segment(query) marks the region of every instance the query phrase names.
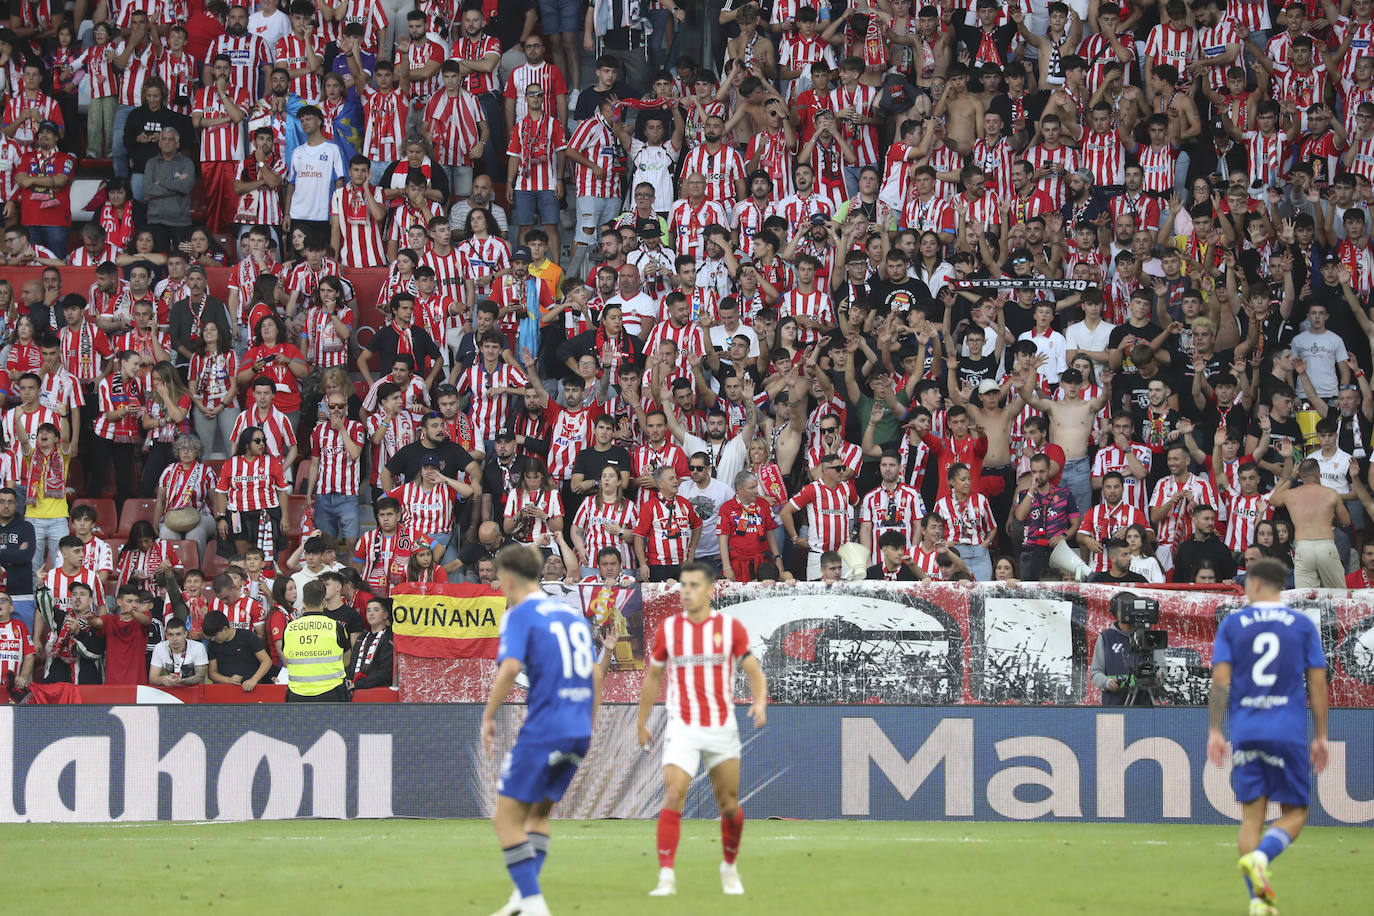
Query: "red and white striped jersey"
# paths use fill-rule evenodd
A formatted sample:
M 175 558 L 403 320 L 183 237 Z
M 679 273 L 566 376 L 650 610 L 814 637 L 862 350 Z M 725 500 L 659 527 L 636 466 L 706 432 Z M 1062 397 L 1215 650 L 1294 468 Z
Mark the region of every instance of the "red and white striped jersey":
M 640 506 L 634 532 L 645 539 L 645 556 L 641 561 L 649 565 L 677 565 L 687 562 L 693 532 L 701 529 L 702 523 L 692 504 L 679 495 L 665 501 L 656 490 Z
M 778 303 L 779 318 L 791 317 L 806 317 L 815 319 L 827 327 L 835 324 L 835 317 L 829 293 L 819 289 L 804 293 L 800 288 L 791 288 L 781 296 Z M 820 339 L 821 332 L 813 329 L 798 327 L 798 344 L 807 345 Z
M 1124 477 L 1123 502 L 1143 511 L 1147 508 L 1148 495 L 1145 481 L 1136 478 L 1131 475 L 1124 453 L 1113 443 L 1098 450 L 1095 455 L 1091 475 L 1097 479 L 1114 470 Z M 1129 445 L 1132 452 L 1148 473 L 1152 462 L 1152 453 L 1149 447 L 1143 444 L 1134 442 Z
M 380 484 L 380 471 L 398 451 L 418 438 L 418 425 L 413 413 L 401 409 L 394 417 L 389 418 L 381 412 L 371 414 L 367 417 L 365 429 L 371 446 L 371 482 L 375 485 Z M 378 430 L 385 428 L 380 444 L 371 439 Z
M 404 386 L 400 386 L 389 372 L 375 381 L 363 399 L 363 410 L 370 413 L 377 411 L 379 387 L 383 384 L 396 384 L 403 389 L 403 408 L 417 414 L 425 413 L 428 409 L 427 401 L 428 395 L 423 379 L 413 374 Z
M 113 357 L 114 352 L 105 334 L 90 321 L 83 321 L 79 329 L 64 327 L 59 333 L 65 367 L 84 383 L 94 383 L 103 371 L 105 360 Z
M 457 38 L 450 49 L 450 58 L 458 60 L 479 61 L 491 54 L 495 54 L 499 58 L 502 53 L 500 43 L 494 36 L 483 34 L 474 39 L 468 38 L 464 32 L 461 37 Z M 464 76 L 464 88 L 473 95 L 479 95 L 498 89 L 499 66 L 486 73 L 474 71 Z
M 350 183 L 333 191 L 330 207 L 331 218 L 340 230 L 340 244 L 339 259 L 344 267 L 353 268 L 382 267 L 387 264 L 382 235 L 382 222 L 373 218 L 366 199 L 369 195 L 378 203 L 382 203 L 382 189 L 371 185 L 365 190 Z
M 480 443 L 493 440 L 497 431 L 508 424 L 511 412 L 511 397 L 507 395 L 492 396 L 487 393 L 491 388 L 511 388 L 522 389 L 528 386 L 528 380 L 522 371 L 504 362 L 499 363 L 495 371 L 487 371 L 480 359 L 457 378 L 458 395 L 469 394 L 468 412 L 473 424 L 476 437 Z
M 352 309 L 344 308 L 336 312 L 329 312 L 320 307 L 313 307 L 306 312 L 303 344 L 307 360 L 311 366 L 326 368 L 348 365 L 348 336 L 341 335 L 333 320 L 336 315 L 350 330 L 353 326 L 354 318 Z
M 745 157 L 746 162 L 755 162 L 755 168 L 767 171 L 773 180 L 772 200 L 781 200 L 794 192 L 793 172 L 796 150 L 795 143 L 789 144 L 784 133 L 779 130 L 775 132 L 768 131 L 752 134 L 749 140 Z
M 664 340 L 671 340 L 677 345 L 680 365 L 687 364 L 687 360 L 690 355 L 704 355 L 708 349 L 706 335 L 697 324 L 690 322 L 678 328 L 669 320 L 661 319 L 652 330 L 644 348 L 644 352 L 656 354 L 660 343 Z
M 193 355 L 190 364 L 188 378 L 196 387 L 196 395 L 206 403 L 212 405 L 225 402 L 228 398 L 229 388 L 229 380 L 235 376 L 237 371 L 237 359 L 233 351 L 208 356 L 199 352 Z
M 1227 0 L 1224 6 L 1226 19 L 1236 24 L 1245 26 L 1249 31 L 1268 30 L 1271 26 L 1269 15 L 1268 4 L 1259 0 Z
M 265 620 L 264 606 L 249 596 L 242 596 L 231 605 L 216 596 L 210 598 L 207 610 L 224 613 L 232 628 L 240 630 L 253 630 L 263 625 Z
M 174 23 L 172 3 L 164 3 L 159 0 L 121 0 L 123 1 L 112 5 L 112 16 L 114 23 L 122 31 L 130 30 L 132 23 L 132 17 L 135 12 L 144 12 L 151 26 Z
M 504 518 L 518 517 L 526 504 L 546 512 L 547 518 L 529 516 L 517 525 L 512 537 L 516 540 L 540 546 L 551 546 L 539 543 L 545 535 L 553 536 L 547 520 L 563 516 L 563 509 L 558 491 L 553 488 L 531 492 L 524 485 L 518 485 L 506 495 L 504 506 Z
M 243 157 L 243 120 L 202 128 L 199 155 L 200 161 L 240 161 Z M 227 108 L 221 100 L 216 89 L 212 87 L 196 91 L 192 114 L 199 113 L 202 117 L 217 118 L 226 116 Z M 230 99 L 246 117 L 250 105 L 248 91 L 231 86 L 227 91 Z
M 212 509 L 211 494 L 215 483 L 213 472 L 202 462 L 196 461 L 190 468 L 186 468 L 179 462 L 168 465 L 159 477 L 158 488 L 165 492 L 165 511 L 185 508 Z
M 64 123 L 57 101 L 40 90 L 30 96 L 25 89 L 20 88 L 11 92 L 5 100 L 0 123 L 8 125 L 20 123 L 12 138 L 13 142 L 25 152 L 36 149 L 36 133 L 38 125 L 45 120 L 53 120 L 60 125 Z M 27 112 L 35 109 L 39 115 L 21 117 L 21 112 Z M 11 86 L 19 85 L 12 82 Z
M 1353 80 L 1355 64 L 1359 58 L 1374 55 L 1374 18 L 1364 24 L 1347 17 L 1343 17 L 1332 25 L 1332 39 L 1338 43 L 1343 41 L 1346 28 L 1354 29 L 1355 34 L 1350 43 L 1348 51 L 1342 61 L 1340 76 L 1346 80 Z
M 1132 197 L 1126 190 L 1110 198 L 1109 209 L 1114 221 L 1124 214 L 1130 214 L 1133 218 L 1137 229 L 1143 229 L 1157 233 L 1162 221 L 1162 212 L 1159 200 L 1142 192 Z
M 1194 49 L 1197 42 L 1197 32 L 1190 28 L 1176 29 L 1166 22 L 1154 26 L 1148 34 L 1145 46 L 1145 57 L 1149 58 L 1154 68 L 1165 64 L 1175 67 L 1180 75 L 1186 78 L 1186 70 L 1188 62 L 1194 59 Z
M 386 30 L 388 21 L 386 13 L 379 0 L 346 0 L 344 8 L 344 20 L 338 26 L 340 30 L 351 22 L 364 26 L 364 34 L 361 41 L 363 50 L 374 54 L 378 51 L 382 33 Z
M 549 449 L 547 459 L 549 473 L 558 482 L 571 480 L 573 471 L 573 464 L 577 454 L 591 445 L 593 421 L 603 412 L 599 404 L 572 410 L 551 401 L 545 409 L 545 416 L 548 422 L 548 437 Z
M 148 75 L 154 71 L 159 50 L 150 43 L 141 49 L 136 49 L 130 56 L 126 66 L 120 74 L 118 100 L 120 105 L 130 105 L 137 106 L 142 104 L 142 92 L 144 83 Z M 123 53 L 127 45 L 127 41 L 119 41 L 114 48 L 116 56 Z
M 779 44 L 778 57 L 779 66 L 805 72 L 813 62 L 824 61 L 834 68 L 836 64 L 833 50 L 817 31 L 808 38 L 799 32 L 784 32 Z M 800 80 L 791 80 L 788 89 L 788 103 L 794 103 L 801 89 Z
M 480 137 L 478 123 L 484 120 L 475 97 L 469 92 L 460 89 L 457 95 L 450 96 L 444 91 L 435 92 L 428 100 L 425 112 L 425 121 L 430 127 L 434 140 L 436 161 L 446 165 L 471 164 L 468 154 Z
M 1130 504 L 1124 499 L 1114 507 L 1109 507 L 1104 501 L 1095 505 L 1083 515 L 1079 531 L 1087 534 L 1102 544 L 1109 538 L 1122 538 L 1126 529 L 1133 525 L 1140 525 L 1147 529 L 1151 527 L 1147 517 L 1141 509 Z M 1093 572 L 1103 572 L 1108 569 L 1110 560 L 1107 550 L 1092 555 Z
M 619 198 L 624 159 L 616 154 L 620 149 L 618 140 L 599 112 L 580 124 L 568 142 L 568 149 L 576 151 L 602 169 L 602 175 L 599 179 L 590 168 L 579 163 L 573 163 L 577 197 Z
M 119 72 L 113 67 L 113 59 L 119 55 L 115 44 L 106 43 L 95 45 L 73 58 L 69 63 L 73 70 L 85 69 L 91 97 L 97 99 L 114 97 L 119 94 Z M 131 55 L 131 65 L 136 57 Z M 145 54 L 151 49 L 145 48 Z
M 1014 226 L 1035 216 L 1054 211 L 1057 208 L 1046 191 L 1036 188 L 1025 199 L 1014 193 L 1010 200 L 1010 225 Z
M 919 521 L 926 515 L 925 507 L 918 490 L 906 484 L 899 483 L 892 491 L 881 485 L 865 495 L 859 504 L 859 522 L 873 525 L 871 563 L 881 562 L 881 551 L 878 545 L 878 537 L 887 531 L 898 531 L 903 534 L 909 547 L 916 542 Z
M 108 261 L 112 262 L 123 253 L 118 246 L 106 240 L 103 250 L 93 257 L 84 245 L 75 249 L 67 257 L 67 262 L 70 266 L 79 267 L 96 267 L 103 263 Z
M 362 567 L 361 574 L 370 591 L 377 595 L 388 596 L 392 586 L 406 581 L 409 558 L 413 550 L 413 542 L 409 534 L 402 529 L 388 536 L 378 527 L 365 532 L 355 548 L 355 559 Z
M 12 678 L 20 673 L 24 659 L 34 652 L 30 631 L 24 623 L 16 618 L 0 624 L 0 682 L 9 683 Z
M 1089 93 L 1096 92 L 1103 80 L 1105 68 L 1111 61 L 1120 61 L 1115 51 L 1102 35 L 1098 34 L 1085 35 L 1077 53 L 1089 65 L 1086 83 Z M 1120 31 L 1118 35 L 1119 43 L 1129 54 L 1128 60 L 1122 62 L 1126 76 L 1125 82 L 1130 83 L 1129 77 L 1136 55 L 1136 46 L 1134 37 L 1130 32 Z
M 1278 176 L 1286 154 L 1284 133 L 1276 130 L 1272 135 L 1266 136 L 1258 131 L 1246 131 L 1243 135 L 1249 160 L 1249 175 L 1251 182 L 1258 181 L 1265 185 L 1272 184 Z
M 1228 46 L 1242 44 L 1232 20 L 1227 16 L 1221 16 L 1215 25 L 1198 29 L 1196 35 L 1197 58 L 1201 61 L 1213 60 L 1225 54 Z M 1213 91 L 1223 90 L 1226 84 L 1225 75 L 1227 67 L 1214 65 L 1206 70 L 1209 86 Z
M 794 512 L 806 509 L 808 530 L 807 537 L 810 553 L 820 553 L 838 549 L 850 541 L 853 517 L 851 500 L 855 490 L 848 482 L 832 489 L 819 481 L 812 481 L 802 488 L 788 503 Z
M 957 215 L 952 205 L 937 193 L 933 193 L 929 199 L 922 200 L 915 196 L 909 198 L 902 210 L 901 223 L 903 228 L 915 230 L 919 232 L 931 231 L 941 234 L 953 235 L 957 228 Z
M 463 322 L 462 310 L 459 300 L 438 290 L 430 296 L 416 295 L 416 321 L 442 349 L 448 331 L 459 329 Z M 453 310 L 456 306 L 459 311 L 456 315 Z
M 216 489 L 227 494 L 227 510 L 232 511 L 255 511 L 280 506 L 278 491 L 288 489 L 280 460 L 272 455 L 264 455 L 257 458 L 242 456 L 230 457 L 221 468 Z
M 49 570 L 43 582 L 50 591 L 55 612 L 59 611 L 64 614 L 70 611 L 72 606 L 71 585 L 81 581 L 91 589 L 93 602 L 97 608 L 102 607 L 104 600 L 103 588 L 94 570 L 83 568 L 75 575 L 69 575 L 60 567 Z
M 784 198 L 777 199 L 768 206 L 765 218 L 778 215 L 786 220 L 794 233 L 801 226 L 808 224 L 812 216 L 817 214 L 829 216 L 833 213 L 833 205 L 827 197 L 814 190 L 804 197 L 794 193 Z
M 350 457 L 344 446 L 344 435 L 360 446 L 364 445 L 364 429 L 360 422 L 345 419 L 345 430 L 341 432 L 328 422 L 318 423 L 311 434 L 311 453 L 317 467 L 316 494 L 358 495 L 360 476 L 360 461 Z
M 39 396 L 39 403 L 55 411 L 64 406 L 69 408 L 85 406 L 84 392 L 80 384 L 72 374 L 66 370 L 60 368 L 54 372 L 41 374 L 42 383 Z
M 1175 177 L 1175 169 L 1179 152 L 1170 144 L 1159 148 L 1145 145 L 1138 147 L 1137 158 L 1144 174 L 1142 187 L 1144 191 L 1159 194 L 1166 194 L 1173 188 Z
M 1350 270 L 1352 288 L 1359 293 L 1374 287 L 1374 247 L 1368 244 L 1357 247 L 1348 239 L 1337 246 L 1336 254 Z
M 37 431 L 39 426 L 48 423 L 60 428 L 61 418 L 55 410 L 45 406 L 41 406 L 31 412 L 25 412 L 21 406 L 17 406 L 5 412 L 3 420 L 3 432 L 8 451 L 17 457 L 22 455 L 21 438 L 27 439 L 32 449 L 37 447 Z
M 1274 98 L 1279 101 L 1291 100 L 1297 107 L 1298 111 L 1303 113 L 1314 104 L 1325 99 L 1328 86 L 1330 82 L 1329 75 L 1324 65 L 1319 64 L 1305 71 L 1290 67 L 1277 77 L 1272 88 Z
M 316 56 L 320 58 L 322 67 L 326 41 L 318 32 L 312 32 L 308 43 L 300 38 L 294 32 L 276 40 L 274 49 L 276 65 L 289 70 L 309 69 L 308 49 L 313 50 Z M 321 73 L 311 71 L 292 78 L 287 92 L 298 95 L 303 100 L 314 102 L 321 98 Z
M 638 514 L 633 503 L 623 499 L 618 503 L 608 504 L 603 502 L 599 494 L 583 500 L 574 516 L 572 527 L 582 532 L 585 545 L 584 555 L 590 564 L 594 566 L 596 557 L 600 550 L 611 547 L 619 551 L 624 564 L 631 565 L 631 559 L 627 534 L 633 530 L 637 522 Z M 625 533 L 619 536 L 609 530 L 613 526 Z
M 270 407 L 267 415 L 260 415 L 254 403 L 241 412 L 235 422 L 230 438 L 236 442 L 243 432 L 250 428 L 256 427 L 263 431 L 268 455 L 279 459 L 284 458 L 288 451 L 297 444 L 294 428 L 289 417 L 274 406 Z
M 448 295 L 458 298 L 462 297 L 462 282 L 465 275 L 459 246 L 451 246 L 448 252 L 442 254 L 432 245 L 421 257 L 421 264 L 432 268 L 435 272 L 438 289 Z
M 225 33 L 212 40 L 203 62 L 208 68 L 216 55 L 223 54 L 229 57 L 232 65 L 230 84 L 233 88 L 245 92 L 250 100 L 256 99 L 258 78 L 262 65 L 269 62 L 271 58 L 270 51 L 257 35 L 249 33 L 237 38 Z M 137 101 L 124 104 L 139 104 Z
M 688 152 L 683 162 L 681 175 L 701 174 L 706 180 L 705 198 L 730 208 L 736 198 L 736 182 L 745 180 L 746 174 L 745 159 L 735 147 L 723 144 L 714 152 L 710 150 L 707 144 L 703 143 Z
M 964 166 L 964 157 L 947 144 L 931 150 L 927 163 L 939 173 L 959 173 Z M 936 196 L 944 200 L 949 200 L 958 189 L 957 184 L 937 177 L 934 188 Z M 908 196 L 912 196 L 913 192 L 908 190 Z
M 873 117 L 873 109 L 881 93 L 880 89 L 859 82 L 852 91 L 841 85 L 832 89 L 828 96 L 829 106 L 835 113 L 851 109 L 858 118 Z M 875 165 L 879 162 L 878 143 L 877 125 L 860 125 L 846 118 L 837 120 L 843 136 L 855 151 L 857 165 Z
M 510 246 L 506 240 L 497 236 L 489 236 L 484 239 L 474 236 L 462 241 L 457 247 L 458 257 L 460 266 L 459 275 L 474 280 L 485 277 L 506 269 L 510 266 Z
M 672 662 L 665 705 L 676 721 L 688 726 L 715 727 L 734 725 L 733 694 L 736 662 L 749 654 L 749 637 L 742 623 L 719 611 L 712 611 L 704 621 L 696 623 L 684 612 L 662 620 L 654 637 L 651 664 L 661 668 Z
M 1124 184 L 1125 155 L 1126 151 L 1117 127 L 1101 133 L 1089 128 L 1084 131 L 1080 143 L 1080 150 L 1084 165 L 1093 173 L 1095 185 L 1099 187 L 1118 186 Z
M 137 377 L 125 377 L 119 370 L 101 379 L 98 385 L 98 406 L 93 428 L 94 436 L 118 442 L 142 441 L 142 429 L 139 416 L 130 414 L 114 420 L 107 419 L 107 414 L 115 410 L 140 406 L 142 401 L 142 385 Z
M 401 503 L 403 514 L 402 524 L 417 545 L 428 545 L 439 535 L 447 534 L 452 526 L 454 505 L 458 497 L 447 485 L 442 483 L 426 489 L 421 481 L 413 480 L 393 489 L 386 494 Z
M 234 221 L 243 224 L 279 225 L 282 220 L 282 203 L 281 190 L 263 186 L 240 195 Z M 260 163 L 254 154 L 244 158 L 240 167 L 238 178 L 243 181 L 258 181 L 264 168 L 284 178 L 288 170 L 285 163 L 274 154 L 267 163 Z
M 409 105 L 399 88 L 383 91 L 369 87 L 364 94 L 365 136 L 361 152 L 374 161 L 392 162 L 401 158 L 402 143 L 405 135 L 405 124 Z
M 927 551 L 918 543 L 911 551 L 909 555 L 917 567 L 930 576 L 933 581 L 942 579 L 940 568 L 938 561 L 939 551 L 935 550 Z
M 155 595 L 160 593 L 161 589 L 156 580 L 156 574 L 164 564 L 179 568 L 183 565 L 173 545 L 168 541 L 157 539 L 148 550 L 130 549 L 126 546 L 119 556 L 116 569 L 116 581 L 118 586 L 122 586 L 134 579 L 142 580 Z
M 996 191 L 989 189 L 976 199 L 969 199 L 966 191 L 958 195 L 966 207 L 966 221 L 971 224 L 978 224 L 986 227 L 998 225 L 1001 219 L 1000 208 L 1000 196 Z
M 561 70 L 546 59 L 538 64 L 525 63 L 512 70 L 504 88 L 504 98 L 515 101 L 515 119 L 517 123 L 523 120 L 528 113 L 526 98 L 526 90 L 531 85 L 539 85 L 544 91 L 544 110 L 546 118 L 549 112 L 556 111 L 555 102 L 557 97 L 568 94 L 567 85 Z
M 673 204 L 668 219 L 671 234 L 675 241 L 674 247 L 679 254 L 690 254 L 699 262 L 705 258 L 705 227 L 712 225 L 727 226 L 726 210 L 723 204 L 712 200 L 708 196 L 698 205 L 693 205 L 688 199 L 680 199 Z
M 688 459 L 683 449 L 668 439 L 661 447 L 655 447 L 647 441 L 635 447 L 632 453 L 632 477 L 652 476 L 657 469 L 664 466 L 672 466 L 680 478 L 688 477 Z M 651 486 L 639 488 L 636 504 L 642 517 L 643 508 L 650 496 L 658 492 Z
M 946 540 L 951 544 L 980 545 L 988 541 L 996 531 L 997 523 L 993 516 L 989 502 L 982 493 L 973 492 L 967 501 L 961 501 L 952 493 L 938 500 L 932 510 L 946 522 Z
M 1350 139 L 1350 146 L 1354 148 L 1355 152 L 1349 171 L 1374 181 L 1374 135 L 1366 139 Z
M 1244 552 L 1255 540 L 1255 532 L 1259 522 L 1273 518 L 1273 510 L 1269 502 L 1269 494 L 1256 494 L 1249 497 L 1235 491 L 1228 501 L 1228 519 L 1226 525 L 1224 542 L 1229 549 L 1236 552 Z
M 98 537 L 92 536 L 91 540 L 86 542 L 83 548 L 81 567 L 96 574 L 103 572 L 111 573 L 114 569 L 114 556 L 112 548 L 108 542 Z M 100 598 L 99 592 L 96 598 Z
M 406 55 L 406 66 L 411 70 L 418 70 L 433 62 L 442 64 L 447 55 L 444 45 L 428 37 L 422 40 L 411 40 Z M 410 94 L 414 107 L 423 109 L 429 98 L 442 89 L 442 80 L 440 72 L 437 68 L 430 78 L 409 82 Z
M 312 268 L 308 260 L 304 260 L 294 266 L 286 273 L 283 284 L 288 292 L 297 292 L 302 299 L 309 300 L 313 297 L 320 280 L 327 276 L 341 276 L 340 263 L 333 258 L 326 256 L 322 258 L 319 270 Z
M 851 443 L 842 442 L 833 451 L 845 467 L 852 471 L 856 477 L 861 468 L 863 457 L 860 447 Z M 807 450 L 807 457 L 808 467 L 819 467 L 825 455 L 831 451 L 820 441 L 811 443 Z M 849 482 L 844 483 L 840 487 L 850 489 L 851 503 L 857 495 L 851 478 Z
M 732 218 L 734 227 L 738 229 L 740 249 L 747 254 L 753 254 L 752 239 L 762 228 L 763 222 L 772 204 L 766 202 L 762 207 L 751 197 L 734 207 Z
M 1359 104 L 1366 102 L 1374 103 L 1374 85 L 1367 87 L 1361 87 L 1356 83 L 1349 81 L 1342 81 L 1340 88 L 1341 101 L 1344 118 L 1343 124 L 1352 143 L 1357 132 L 1355 118 Z
M 1038 187 L 1048 195 L 1054 209 L 1059 210 L 1065 203 L 1067 191 L 1067 173 L 1074 171 L 1081 167 L 1081 159 L 1077 150 L 1061 143 L 1058 147 L 1051 149 L 1041 143 L 1027 149 L 1025 159 L 1037 169 L 1056 164 L 1063 167 L 1064 175 L 1046 175 L 1039 180 Z
M 398 205 L 391 208 L 391 221 L 386 240 L 396 242 L 399 248 L 407 247 L 407 240 L 410 228 L 418 226 L 427 232 L 430 220 L 444 213 L 442 206 L 437 202 L 426 199 L 421 207 L 414 207 L 409 200 L 404 200 Z
M 1003 196 L 1014 196 L 1011 174 L 1015 157 L 1006 138 L 1002 137 L 990 145 L 985 138 L 979 138 L 974 144 L 970 158 L 970 163 L 978 166 L 986 174 L 988 190 Z
M 565 133 L 562 123 L 552 117 L 546 115 L 537 120 L 527 116 L 520 119 L 511 131 L 507 150 L 508 156 L 516 158 L 519 163 L 514 190 L 525 191 L 540 191 L 553 190 L 562 176 L 555 174 L 556 154 L 566 147 Z
M 1181 484 L 1172 476 L 1165 477 L 1156 484 L 1150 503 L 1151 509 L 1163 506 L 1176 492 L 1188 491 L 1192 497 L 1178 500 L 1172 509 L 1161 521 L 1157 527 L 1159 544 L 1175 546 L 1192 536 L 1192 506 L 1203 503 L 1215 507 L 1219 506 L 1216 491 L 1210 480 L 1191 473 Z

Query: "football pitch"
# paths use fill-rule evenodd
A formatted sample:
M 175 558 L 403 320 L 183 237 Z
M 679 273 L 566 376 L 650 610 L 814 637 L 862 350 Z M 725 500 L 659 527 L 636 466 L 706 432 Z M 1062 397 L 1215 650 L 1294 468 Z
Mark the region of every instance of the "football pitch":
M 1134 914 L 1241 914 L 1248 913 L 1230 826 L 972 823 L 750 820 L 746 825 L 738 864 L 747 895 L 729 899 L 720 893 L 718 821 L 685 821 L 677 862 L 678 897 L 647 898 L 657 876 L 653 821 L 555 821 L 552 848 L 541 879 L 552 913 L 843 914 L 870 912 L 953 914 L 1066 914 L 1111 911 Z M 105 914 L 158 912 L 372 914 L 488 914 L 506 901 L 510 887 L 488 822 L 468 820 L 316 821 L 207 824 L 13 825 L 0 826 L 0 846 L 16 880 L 7 894 L 9 912 L 91 912 Z M 1312 828 L 1277 863 L 1272 875 L 1282 914 L 1368 914 L 1374 883 L 1374 834 L 1360 829 Z

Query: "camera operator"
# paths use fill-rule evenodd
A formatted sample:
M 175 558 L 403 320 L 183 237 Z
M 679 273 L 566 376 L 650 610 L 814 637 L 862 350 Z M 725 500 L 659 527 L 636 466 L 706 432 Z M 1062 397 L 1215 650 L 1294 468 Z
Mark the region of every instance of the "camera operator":
M 1092 682 L 1101 692 L 1101 703 L 1105 706 L 1121 706 L 1125 704 L 1133 676 L 1137 668 L 1138 660 L 1130 644 L 1130 637 L 1136 627 L 1128 620 L 1135 597 L 1129 593 L 1124 593 L 1113 600 L 1112 605 L 1116 620 L 1112 626 L 1102 631 L 1093 652 L 1090 668 Z M 1133 706 L 1153 706 L 1149 692 L 1143 689 L 1137 693 Z

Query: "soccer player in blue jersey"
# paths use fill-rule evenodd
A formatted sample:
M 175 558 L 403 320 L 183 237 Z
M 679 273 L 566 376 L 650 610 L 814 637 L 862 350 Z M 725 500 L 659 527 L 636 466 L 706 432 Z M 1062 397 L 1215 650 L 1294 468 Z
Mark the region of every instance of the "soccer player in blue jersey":
M 533 547 L 518 545 L 504 547 L 496 556 L 496 575 L 509 606 L 502 620 L 497 673 L 482 721 L 482 739 L 489 753 L 496 739 L 495 716 L 523 668 L 528 678 L 527 716 L 512 750 L 504 757 L 497 786 L 497 801 L 492 820 L 516 892 L 495 916 L 542 916 L 549 912 L 539 887 L 539 873 L 549 848 L 549 815 L 554 804 L 561 799 L 588 750 L 604 672 L 610 661 L 609 651 L 598 665 L 592 630 L 583 614 L 540 590 L 543 556 Z
M 1328 760 L 1326 663 L 1318 630 L 1308 617 L 1283 604 L 1279 597 L 1288 575 L 1286 566 L 1274 559 L 1260 559 L 1248 565 L 1245 582 L 1247 605 L 1220 622 L 1214 648 L 1209 715 L 1208 757 L 1217 767 L 1224 764 L 1226 745 L 1222 730 L 1223 719 L 1229 711 L 1232 752 L 1231 786 L 1244 809 L 1238 838 L 1239 864 L 1249 891 L 1251 916 L 1270 916 L 1277 913 L 1268 874 L 1270 864 L 1296 839 L 1308 816 L 1310 770 L 1321 773 Z M 1264 832 L 1266 808 L 1270 800 L 1280 804 L 1281 816 Z M 1310 700 L 1314 726 L 1310 749 L 1307 740 L 1307 707 Z

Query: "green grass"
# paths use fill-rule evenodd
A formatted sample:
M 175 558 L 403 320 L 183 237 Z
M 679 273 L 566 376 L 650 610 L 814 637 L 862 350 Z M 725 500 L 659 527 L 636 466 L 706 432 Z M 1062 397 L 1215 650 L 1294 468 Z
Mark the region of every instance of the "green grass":
M 554 914 L 842 914 L 870 912 L 949 914 L 1244 914 L 1248 912 L 1235 856 L 1233 828 L 1168 825 L 1078 825 L 748 821 L 738 863 L 748 893 L 742 898 L 723 898 L 718 881 L 719 834 L 717 821 L 684 821 L 676 898 L 652 900 L 645 895 L 656 879 L 653 822 L 555 821 L 552 850 L 543 875 L 545 892 Z M 299 821 L 219 824 L 0 825 L 0 848 L 11 868 L 29 873 L 8 892 L 8 912 L 151 913 L 487 914 L 505 901 L 510 889 L 489 824 L 481 821 Z M 1370 860 L 1374 834 L 1360 829 L 1309 829 L 1277 864 L 1273 880 L 1285 914 L 1369 914 L 1374 875 Z

